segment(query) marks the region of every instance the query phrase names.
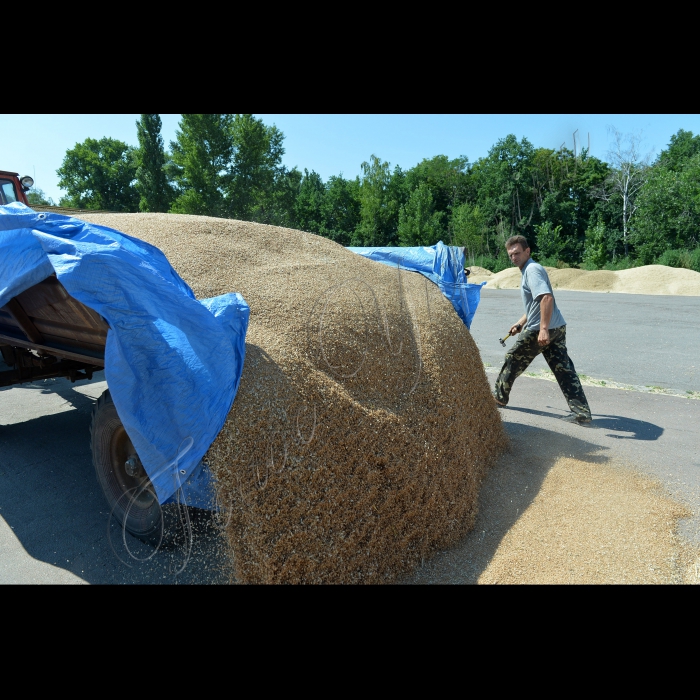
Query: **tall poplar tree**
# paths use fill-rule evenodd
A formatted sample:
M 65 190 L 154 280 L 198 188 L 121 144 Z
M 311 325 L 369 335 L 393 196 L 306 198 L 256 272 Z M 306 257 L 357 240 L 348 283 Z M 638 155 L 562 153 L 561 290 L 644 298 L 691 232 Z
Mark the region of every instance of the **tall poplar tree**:
M 168 212 L 173 198 L 173 190 L 167 180 L 165 169 L 166 160 L 163 139 L 161 134 L 162 124 L 160 116 L 156 114 L 141 114 L 140 120 L 136 122 L 139 147 L 137 155 L 138 165 L 136 176 L 136 188 L 140 194 L 139 209 L 143 212 Z

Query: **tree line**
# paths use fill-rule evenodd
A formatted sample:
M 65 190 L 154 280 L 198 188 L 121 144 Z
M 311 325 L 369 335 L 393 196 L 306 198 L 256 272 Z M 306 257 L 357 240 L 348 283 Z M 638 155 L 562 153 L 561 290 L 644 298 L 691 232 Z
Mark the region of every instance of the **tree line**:
M 165 148 L 159 114 L 143 114 L 137 122 L 138 147 L 107 137 L 98 140 L 89 138 L 68 150 L 59 171 L 59 186 L 67 192 L 59 205 L 124 212 L 166 212 L 224 217 L 283 226 L 319 234 L 346 246 L 427 246 L 438 242 L 465 247 L 468 263 L 498 271 L 510 265 L 503 246 L 509 236 L 522 233 L 531 243 L 534 258 L 545 265 L 590 269 L 618 269 L 655 263 L 700 270 L 700 137 L 681 129 L 654 161 L 640 152 L 640 137 L 613 131 L 607 162 L 590 155 L 587 150 L 535 148 L 527 139 L 509 135 L 497 142 L 485 156 L 471 163 L 467 157 L 433 156 L 404 171 L 374 155 L 361 165 L 361 175 L 349 180 L 340 175 L 323 180 L 317 172 L 283 166 L 284 136 L 280 130 L 249 114 L 183 114 L 174 140 Z

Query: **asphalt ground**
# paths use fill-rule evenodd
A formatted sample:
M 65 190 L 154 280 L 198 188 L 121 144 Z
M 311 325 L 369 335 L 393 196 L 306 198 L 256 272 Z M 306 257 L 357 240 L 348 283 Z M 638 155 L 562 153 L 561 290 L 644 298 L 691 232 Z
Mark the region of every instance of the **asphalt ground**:
M 89 433 L 93 405 L 108 386 L 98 372 L 92 381 L 72 384 L 67 379 L 52 379 L 0 389 L 0 583 L 82 583 L 101 584 L 216 583 L 222 581 L 222 544 L 207 514 L 191 509 L 193 538 L 171 550 L 150 548 L 121 530 L 110 515 L 106 500 L 100 489 L 92 462 Z
M 114 526 L 97 482 L 90 454 L 89 431 L 92 407 L 106 385 L 99 373 L 92 381 L 73 384 L 60 378 L 0 390 L 0 583 L 207 584 L 223 582 L 225 559 L 221 542 L 207 514 L 194 513 L 192 542 L 169 550 L 150 550 Z M 695 515 L 682 524 L 682 534 L 700 544 L 700 456 L 700 400 L 591 386 L 584 387 L 593 415 L 592 423 L 584 427 L 559 420 L 569 411 L 556 383 L 523 376 L 515 382 L 508 408 L 500 410 L 507 432 L 521 449 L 537 451 L 545 445 L 563 455 L 584 456 L 593 453 L 628 463 L 659 480 L 673 497 L 689 506 Z M 700 310 L 700 298 L 585 293 L 557 291 L 556 297 L 567 323 L 568 346 L 578 372 L 640 386 L 657 385 L 684 391 L 700 390 L 694 358 L 700 333 L 693 311 Z M 482 300 L 471 329 L 486 365 L 489 384 L 493 384 L 505 352 L 497 341 L 522 314 L 519 290 L 482 290 Z M 477 580 L 481 563 L 469 559 L 469 538 L 451 553 L 437 555 L 415 581 L 426 583 L 471 583 Z M 492 538 L 496 544 L 527 505 L 506 492 L 494 497 L 513 500 L 512 520 L 502 522 Z M 529 494 L 535 494 L 549 463 L 549 456 L 533 476 Z M 547 367 L 540 357 L 530 367 Z M 489 476 L 482 487 L 489 489 Z

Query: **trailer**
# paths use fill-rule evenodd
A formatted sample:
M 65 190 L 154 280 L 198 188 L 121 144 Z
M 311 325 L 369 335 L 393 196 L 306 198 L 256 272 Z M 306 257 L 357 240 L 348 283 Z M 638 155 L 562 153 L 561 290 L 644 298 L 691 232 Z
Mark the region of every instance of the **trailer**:
M 53 378 L 63 377 L 73 382 L 92 379 L 95 374 L 104 371 L 106 341 L 109 325 L 99 314 L 70 296 L 54 274 L 12 298 L 0 310 L 0 353 L 8 368 L 0 372 L 0 388 Z M 155 492 L 114 406 L 108 389 L 99 398 L 93 411 L 90 434 L 92 457 L 98 481 L 113 515 L 126 530 L 137 538 L 155 545 L 167 537 L 167 526 Z
M 39 211 L 30 208 L 25 194 L 34 182 L 8 170 L 0 173 L 0 388 L 61 377 L 73 382 L 89 380 L 102 371 L 109 387 L 95 403 L 90 430 L 92 461 L 112 515 L 129 534 L 156 546 L 167 541 L 182 512 L 180 505 L 207 510 L 216 509 L 210 472 L 203 458 L 224 423 L 238 389 L 245 353 L 245 339 L 250 310 L 242 295 L 232 292 L 199 301 L 158 248 L 113 229 L 84 222 L 63 212 Z
M 7 368 L 0 371 L 0 388 L 54 378 L 64 377 L 73 382 L 92 379 L 94 374 L 104 370 L 106 337 L 109 326 L 100 315 L 72 297 L 53 274 L 7 301 L 0 309 L 0 354 Z M 134 536 L 153 544 L 162 540 L 165 534 L 163 514 L 153 489 L 133 446 L 117 414 L 110 393 L 107 389 L 98 400 L 92 415 L 91 434 L 92 457 L 98 480 L 113 514 L 121 525 Z M 34 184 L 30 176 L 20 178 L 17 172 L 0 170 L 0 206 L 18 202 L 29 205 L 26 193 Z

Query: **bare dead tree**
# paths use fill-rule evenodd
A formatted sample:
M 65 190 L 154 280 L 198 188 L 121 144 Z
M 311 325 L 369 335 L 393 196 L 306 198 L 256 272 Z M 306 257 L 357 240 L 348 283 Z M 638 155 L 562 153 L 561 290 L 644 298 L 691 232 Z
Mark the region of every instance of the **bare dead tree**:
M 625 256 L 628 257 L 628 238 L 630 222 L 637 208 L 636 197 L 647 178 L 652 156 L 652 152 L 642 155 L 641 146 L 643 140 L 641 134 L 623 134 L 613 126 L 609 126 L 608 131 L 612 141 L 612 145 L 607 154 L 612 169 L 610 173 L 598 195 L 601 199 L 608 201 L 614 193 L 618 193 L 622 199 L 622 208 L 623 236 Z

